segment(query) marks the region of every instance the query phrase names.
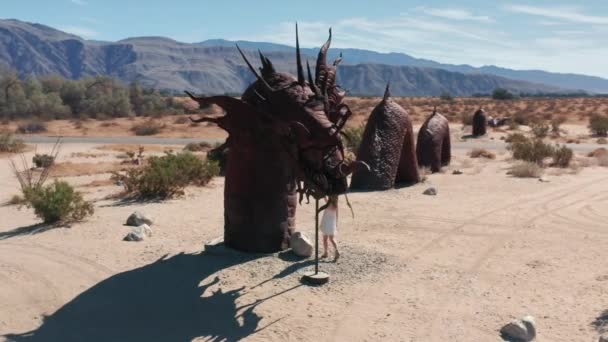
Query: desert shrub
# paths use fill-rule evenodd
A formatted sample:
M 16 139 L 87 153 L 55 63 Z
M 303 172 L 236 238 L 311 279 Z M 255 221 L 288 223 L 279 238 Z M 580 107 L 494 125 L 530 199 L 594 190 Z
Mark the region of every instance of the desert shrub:
M 496 157 L 495 153 L 492 152 L 482 148 L 475 148 L 469 154 L 471 158 L 480 158 L 495 159 Z
M 502 88 L 498 88 L 494 90 L 492 94 L 492 98 L 496 100 L 510 100 L 516 98 L 514 97 L 516 96 L 507 90 Z
M 203 161 L 196 156 L 189 152 L 184 152 L 177 154 L 167 153 L 163 156 L 154 156 L 149 158 L 147 162 L 143 167 L 134 169 L 127 170 L 125 174 L 113 173 L 112 180 L 122 182 L 125 189 L 125 195 L 129 195 L 142 198 L 168 198 L 183 194 L 183 189 L 190 184 L 201 186 L 208 184 L 211 179 L 219 174 L 219 168 L 218 163 L 210 160 Z
M 598 138 L 596 142 L 598 144 L 608 144 L 608 140 L 605 138 Z
M 153 121 L 146 121 L 146 122 L 134 125 L 130 130 L 136 134 L 134 135 L 141 136 L 157 135 L 164 127 L 164 125 L 162 125 Z
M 538 164 L 531 162 L 521 162 L 511 167 L 508 173 L 514 177 L 521 178 L 539 178 L 542 174 L 542 168 Z
M 510 120 L 508 123 L 508 126 L 509 130 L 518 130 L 520 125 L 519 124 L 519 123 L 514 120 Z
M 528 140 L 524 134 L 520 133 L 510 133 L 512 134 L 508 134 L 505 139 L 505 142 L 510 143 L 514 143 L 526 141 Z
M 188 143 L 184 148 L 184 150 L 192 152 L 195 152 L 206 151 L 212 148 L 212 145 L 207 142 L 201 142 L 197 143 Z
M 21 152 L 25 147 L 23 140 L 14 138 L 16 137 L 10 132 L 0 132 L 0 152 L 4 152 L 13 153 Z
M 553 156 L 554 152 L 554 148 L 550 145 L 545 143 L 540 139 L 527 139 L 512 143 L 507 148 L 512 151 L 514 159 L 531 162 L 532 162 L 542 166 L 544 159 Z
M 551 131 L 554 135 L 559 136 L 561 132 L 561 125 L 566 122 L 566 118 L 562 116 L 557 117 L 553 118 L 552 118 L 550 122 L 551 124 Z
M 536 138 L 544 138 L 548 135 L 550 128 L 545 122 L 539 121 L 541 122 L 536 122 L 531 125 L 531 130 L 533 134 Z
M 24 196 L 26 205 L 33 208 L 36 215 L 43 220 L 43 222 L 48 224 L 61 223 L 67 223 L 80 221 L 94 213 L 94 206 L 89 202 L 85 201 L 80 193 L 76 191 L 71 185 L 66 182 L 56 180 L 51 184 L 38 188 L 29 188 L 24 190 Z
M 346 145 L 349 150 L 356 154 L 357 153 L 362 140 L 365 128 L 362 124 L 361 126 L 355 127 L 345 128 L 344 132 L 346 139 Z
M 519 125 L 527 125 L 529 121 L 529 117 L 523 112 L 517 112 L 513 117 L 512 123 Z
M 27 134 L 40 133 L 47 132 L 47 127 L 46 123 L 39 121 L 32 121 L 32 122 L 21 124 L 18 126 L 16 132 L 20 134 Z
M 593 115 L 590 119 L 589 124 L 589 128 L 592 132 L 593 134 L 597 136 L 604 137 L 608 136 L 608 116 L 597 115 Z
M 52 166 L 55 160 L 53 156 L 46 154 L 35 154 L 32 159 L 33 164 L 38 168 L 48 168 Z
M 573 150 L 564 145 L 561 146 L 556 146 L 558 147 L 554 148 L 553 155 L 552 154 L 553 161 L 552 165 L 563 168 L 565 168 L 569 166 L 571 161 L 572 161 L 573 155 Z

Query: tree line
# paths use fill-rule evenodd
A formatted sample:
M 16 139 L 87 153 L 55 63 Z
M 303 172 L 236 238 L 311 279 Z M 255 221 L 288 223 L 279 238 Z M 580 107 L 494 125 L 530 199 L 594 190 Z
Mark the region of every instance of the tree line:
M 179 114 L 185 111 L 181 101 L 177 100 L 172 96 L 166 96 L 157 90 L 144 88 L 137 82 L 126 85 L 110 77 L 104 76 L 89 77 L 78 80 L 66 79 L 60 76 L 28 77 L 24 79 L 19 78 L 16 73 L 8 71 L 0 71 L 0 119 L 9 120 L 35 117 L 43 119 L 95 118 L 100 119 L 131 116 L 151 116 L 163 114 Z

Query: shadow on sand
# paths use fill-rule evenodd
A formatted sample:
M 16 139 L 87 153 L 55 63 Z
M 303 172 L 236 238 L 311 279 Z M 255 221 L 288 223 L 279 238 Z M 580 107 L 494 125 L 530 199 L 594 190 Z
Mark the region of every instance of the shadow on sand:
M 262 318 L 254 312 L 255 307 L 264 301 L 283 294 L 295 287 L 237 308 L 236 300 L 243 295 L 244 288 L 225 290 L 220 289 L 210 292 L 209 288 L 220 283 L 219 276 L 212 276 L 221 270 L 251 261 L 262 256 L 252 255 L 218 256 L 203 252 L 199 254 L 181 254 L 159 260 L 143 267 L 115 275 L 102 281 L 79 295 L 48 317 L 38 329 L 27 333 L 6 335 L 7 341 L 85 341 L 89 342 L 130 341 L 189 341 L 198 337 L 205 337 L 210 341 L 236 341 L 255 333 L 276 322 L 271 323 L 262 328 L 258 326 Z
M 52 225 L 41 223 L 36 224 L 22 227 L 16 228 L 12 230 L 4 232 L 0 232 L 0 240 L 4 240 L 15 237 L 31 235 L 39 234 L 44 232 L 56 228 L 60 227 L 56 225 Z

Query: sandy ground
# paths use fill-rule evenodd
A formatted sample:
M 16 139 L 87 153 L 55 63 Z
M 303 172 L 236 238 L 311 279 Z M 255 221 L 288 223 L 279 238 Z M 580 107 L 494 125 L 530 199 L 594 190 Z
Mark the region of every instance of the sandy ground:
M 268 256 L 205 252 L 204 243 L 222 235 L 223 217 L 222 197 L 224 180 L 218 177 L 206 188 L 189 188 L 184 198 L 158 203 L 123 204 L 103 198 L 120 190 L 117 186 L 82 187 L 92 181 L 108 179 L 108 174 L 65 178 L 97 203 L 93 218 L 68 228 L 44 229 L 30 210 L 7 206 L 0 207 L 0 336 L 9 341 L 232 341 L 241 339 L 258 341 L 500 341 L 497 330 L 508 321 L 531 313 L 538 321 L 538 341 L 596 341 L 598 333 L 592 323 L 608 308 L 608 269 L 603 263 L 608 255 L 608 168 L 586 167 L 576 174 L 549 175 L 547 184 L 534 179 L 515 179 L 505 174 L 511 162 L 504 152 L 495 160 L 471 159 L 460 150 L 446 173 L 430 175 L 424 184 L 383 192 L 350 194 L 356 215 L 353 219 L 342 201 L 338 239 L 343 253 L 338 263 L 322 262 L 320 268 L 332 274 L 330 283 L 319 288 L 300 284 L 301 274 L 312 267 L 312 260 L 298 260 L 288 252 Z M 154 216 L 153 237 L 141 243 L 121 241 L 129 229 L 122 224 L 135 209 Z M 76 163 L 108 161 L 115 159 L 112 151 L 95 149 L 93 145 L 64 145 L 62 157 Z M 0 203 L 18 191 L 6 158 L 0 158 Z M 298 228 L 313 237 L 313 204 L 298 207 Z M 439 189 L 436 197 L 421 195 L 431 184 Z M 452 175 L 453 168 L 463 170 L 463 175 Z M 50 147 L 39 146 L 39 153 Z

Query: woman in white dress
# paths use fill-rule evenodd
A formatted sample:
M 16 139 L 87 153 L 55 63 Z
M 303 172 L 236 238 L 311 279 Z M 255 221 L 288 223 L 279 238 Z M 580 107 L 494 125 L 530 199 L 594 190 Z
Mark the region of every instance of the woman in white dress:
M 328 239 L 334 248 L 335 252 L 334 261 L 337 261 L 340 255 L 337 244 L 335 240 L 335 236 L 337 232 L 338 208 L 338 196 L 330 196 L 326 199 L 327 203 L 327 208 L 324 210 L 321 222 L 320 229 L 323 235 L 323 240 L 324 252 L 321 258 L 328 258 Z

